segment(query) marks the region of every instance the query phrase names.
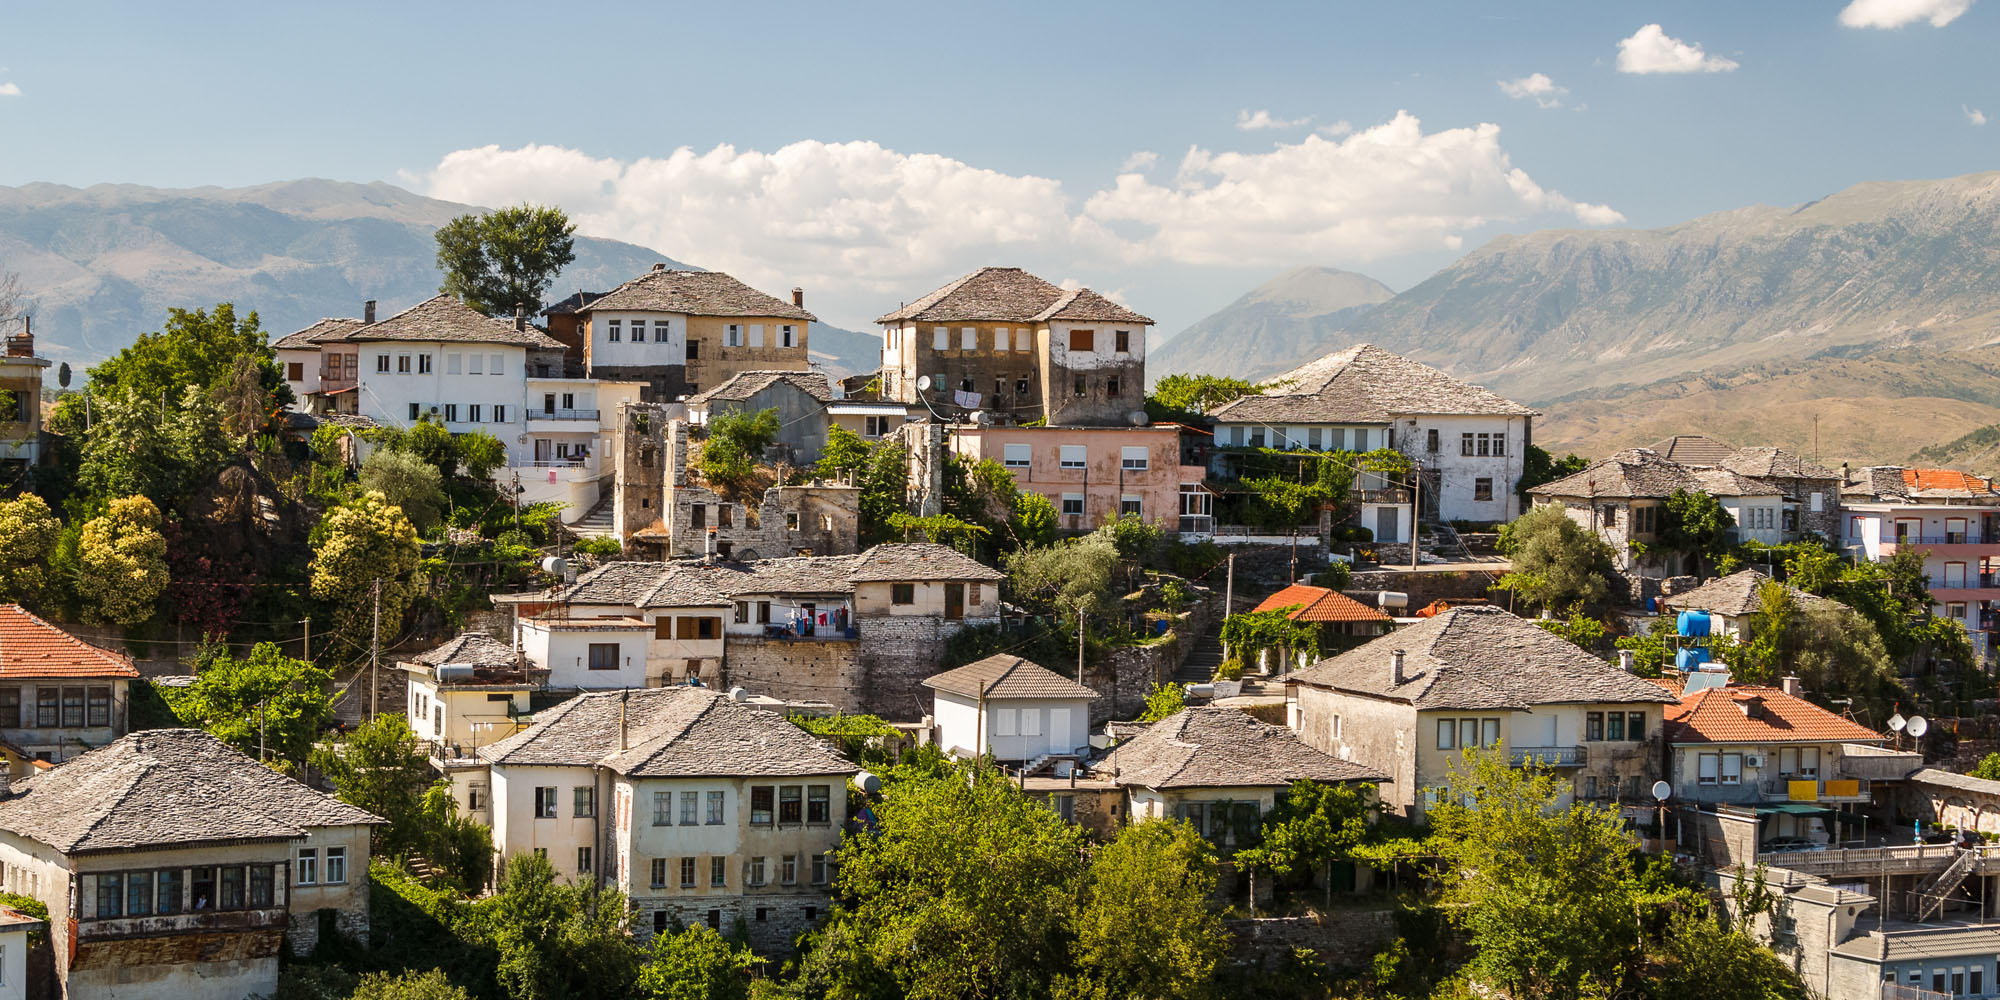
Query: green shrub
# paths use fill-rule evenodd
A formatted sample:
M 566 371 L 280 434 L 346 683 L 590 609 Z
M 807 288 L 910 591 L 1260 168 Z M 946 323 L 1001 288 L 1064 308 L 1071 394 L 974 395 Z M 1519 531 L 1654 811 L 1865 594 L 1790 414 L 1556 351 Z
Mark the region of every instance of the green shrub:
M 575 553 L 604 557 L 610 557 L 622 554 L 622 545 L 618 539 L 607 537 L 587 537 L 577 539 L 572 548 Z
M 1315 577 L 1316 585 L 1337 591 L 1346 589 L 1351 582 L 1352 570 L 1348 563 L 1341 561 L 1332 561 L 1327 568 Z
M 1242 677 L 1244 667 L 1243 662 L 1234 656 L 1222 662 L 1217 672 L 1218 679 L 1233 681 L 1238 680 Z

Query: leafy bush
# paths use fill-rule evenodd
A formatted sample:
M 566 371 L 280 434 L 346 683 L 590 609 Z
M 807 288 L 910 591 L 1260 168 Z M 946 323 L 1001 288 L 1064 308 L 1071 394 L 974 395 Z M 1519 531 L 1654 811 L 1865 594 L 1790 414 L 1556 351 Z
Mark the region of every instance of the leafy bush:
M 577 553 L 601 557 L 614 557 L 622 554 L 622 545 L 618 539 L 610 537 L 587 537 L 577 539 L 571 548 Z
M 1240 658 L 1232 656 L 1221 663 L 1217 672 L 1218 678 L 1231 681 L 1240 680 L 1243 674 L 1244 668 L 1243 662 Z
M 1326 569 L 1315 576 L 1316 585 L 1337 591 L 1346 589 L 1351 582 L 1352 570 L 1348 563 L 1336 560 L 1331 562 Z

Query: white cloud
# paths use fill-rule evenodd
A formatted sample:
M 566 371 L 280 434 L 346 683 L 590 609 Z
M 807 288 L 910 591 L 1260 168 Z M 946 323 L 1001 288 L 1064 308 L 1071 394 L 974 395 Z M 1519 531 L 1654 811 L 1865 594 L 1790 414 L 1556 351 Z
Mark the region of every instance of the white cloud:
M 1267 109 L 1260 109 L 1253 112 L 1247 109 L 1239 110 L 1236 126 L 1239 130 L 1247 131 L 1273 129 L 1289 129 L 1303 126 L 1311 122 L 1311 116 L 1294 119 L 1275 119 Z
M 1962 111 L 1970 124 L 1976 127 L 1986 125 L 1990 119 L 1982 110 L 1962 105 Z
M 1353 126 L 1347 121 L 1342 119 L 1315 129 L 1319 134 L 1336 137 L 1348 134 L 1353 131 Z
M 1461 246 L 1465 229 L 1557 211 L 1590 225 L 1613 224 L 1623 217 L 1606 206 L 1579 203 L 1540 186 L 1512 164 L 1499 143 L 1499 126 L 1487 124 L 1426 134 L 1416 117 L 1400 111 L 1394 119 L 1339 140 L 1314 136 L 1261 153 L 1214 152 L 1196 147 L 1184 156 L 1175 187 L 1158 186 L 1136 175 L 1119 176 L 1113 187 L 1090 197 L 1083 215 L 1110 225 L 1140 226 L 1151 231 L 1128 244 L 1139 259 L 1165 259 L 1198 265 L 1279 266 L 1305 259 L 1359 262 L 1401 253 Z
M 1119 173 L 1140 172 L 1151 170 L 1157 163 L 1159 154 L 1149 151 L 1140 151 L 1129 155 L 1119 169 Z
M 0 83 L 0 97 L 6 97 L 21 96 L 22 92 L 19 86 L 12 82 Z
M 1513 80 L 1498 81 L 1498 86 L 1505 95 L 1514 99 L 1533 99 L 1539 107 L 1546 109 L 1558 108 L 1562 106 L 1561 98 L 1568 93 L 1567 89 L 1558 85 L 1547 75 L 1538 72 Z
M 1943 27 L 1959 17 L 1971 7 L 1973 0 L 1853 0 L 1839 13 L 1839 22 L 1846 27 L 1893 29 L 1902 27 L 1920 20 L 1927 20 L 1932 27 Z
M 1617 67 L 1620 72 L 1639 74 L 1726 72 L 1736 70 L 1740 64 L 1724 57 L 1706 54 L 1699 44 L 1685 42 L 1667 35 L 1659 23 L 1644 25 L 1631 36 L 1619 41 Z

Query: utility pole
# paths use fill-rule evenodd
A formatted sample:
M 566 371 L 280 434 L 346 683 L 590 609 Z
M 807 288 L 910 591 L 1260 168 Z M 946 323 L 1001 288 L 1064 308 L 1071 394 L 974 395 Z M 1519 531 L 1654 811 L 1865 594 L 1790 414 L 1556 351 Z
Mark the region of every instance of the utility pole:
M 373 627 L 371 641 L 371 653 L 369 707 L 369 718 L 373 719 L 377 713 L 379 694 L 378 678 L 380 642 L 381 580 L 378 576 L 373 582 Z
M 311 662 L 310 649 L 310 631 L 311 619 L 309 615 L 304 621 L 304 634 L 302 646 L 302 654 L 301 659 Z
M 1226 557 L 1225 606 L 1223 610 L 1224 621 L 1233 613 L 1233 577 L 1234 553 L 1230 552 Z M 1224 658 L 1227 659 L 1227 651 L 1225 647 L 1224 652 Z
M 1414 572 L 1418 567 L 1418 556 L 1421 485 L 1421 464 L 1413 461 L 1412 519 L 1410 545 L 1410 569 Z

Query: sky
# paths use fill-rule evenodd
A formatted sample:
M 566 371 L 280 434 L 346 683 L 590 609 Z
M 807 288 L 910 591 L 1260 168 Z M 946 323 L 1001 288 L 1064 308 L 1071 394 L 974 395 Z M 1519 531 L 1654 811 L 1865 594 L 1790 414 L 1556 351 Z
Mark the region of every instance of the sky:
M 2000 0 L 1841 0 L 1825 3 L 1349 3 L 791 4 L 12 4 L 0 15 L 0 184 L 239 186 L 308 177 L 387 182 L 466 204 L 557 203 L 589 234 L 637 242 L 679 260 L 728 271 L 776 295 L 802 285 L 821 319 L 852 328 L 981 264 L 1014 265 L 1113 295 L 1174 333 L 1287 268 L 1320 264 L 1364 272 L 1402 291 L 1497 236 L 1551 227 L 1660 226 L 1753 203 L 1801 204 L 1861 181 L 1945 177 L 1997 167 Z

